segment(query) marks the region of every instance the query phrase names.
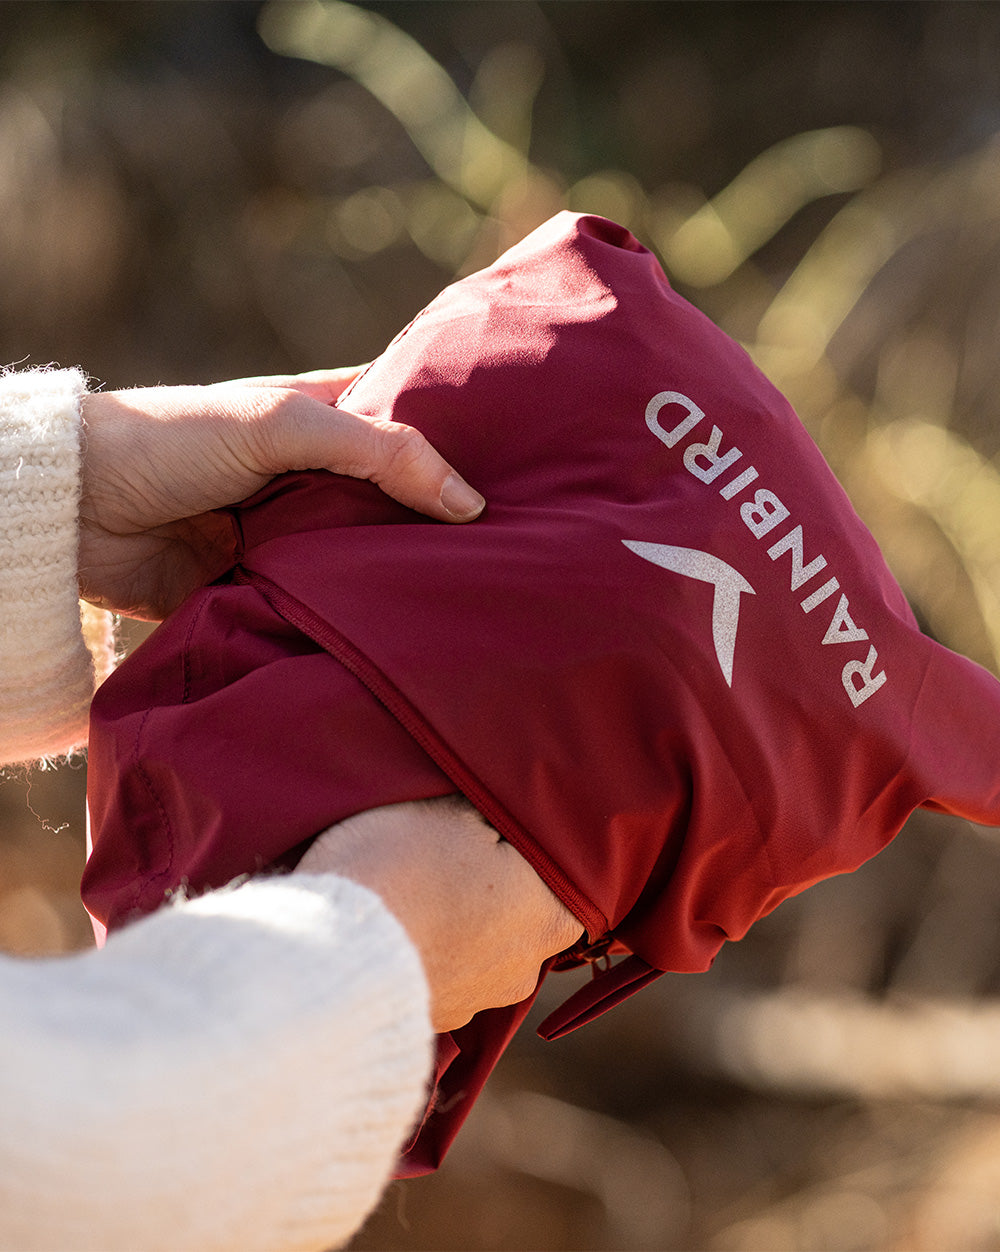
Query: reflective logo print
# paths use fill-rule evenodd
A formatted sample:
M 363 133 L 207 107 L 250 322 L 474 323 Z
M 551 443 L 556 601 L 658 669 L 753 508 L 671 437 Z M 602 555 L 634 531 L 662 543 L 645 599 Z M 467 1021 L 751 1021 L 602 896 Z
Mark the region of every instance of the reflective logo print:
M 712 616 L 712 633 L 717 658 L 727 685 L 732 686 L 732 674 L 741 594 L 755 594 L 754 589 L 734 568 L 717 557 L 699 550 L 641 541 L 623 540 L 624 545 L 639 556 L 667 570 L 714 585 L 715 591 Z
M 808 561 L 802 523 L 797 523 L 766 547 L 766 554 L 773 563 L 788 557 L 789 589 L 794 596 L 807 592 L 798 602 L 803 613 L 809 616 L 839 592 L 830 622 L 820 641 L 823 646 L 866 644 L 867 656 L 846 660 L 841 669 L 842 686 L 854 709 L 859 707 L 887 683 L 886 670 L 876 671 L 879 655 L 864 626 L 854 621 L 847 592 L 842 590 L 839 576 L 833 575 L 812 591 L 807 588 L 825 571 L 830 572 L 825 555 L 817 554 Z M 772 490 L 755 486 L 752 497 L 745 494 L 759 478 L 755 465 L 748 466 L 734 478 L 715 485 L 744 458 L 742 450 L 735 446 L 722 453 L 723 431 L 714 424 L 706 442 L 687 442 L 682 454 L 684 469 L 700 482 L 711 487 L 724 500 L 734 502 L 741 521 L 753 538 L 760 541 L 790 520 L 790 510 Z M 677 391 L 662 391 L 653 396 L 645 408 L 645 422 L 651 432 L 671 450 L 687 440 L 707 415 L 692 399 Z M 693 572 L 687 557 L 681 572 L 716 583 L 716 613 L 720 612 L 720 585 L 714 573 Z M 679 407 L 685 415 L 669 430 L 659 420 L 664 410 Z M 733 635 L 738 611 L 738 591 L 727 592 L 732 609 Z M 716 645 L 720 663 L 731 686 L 730 676 L 716 635 Z M 641 552 L 648 559 L 675 569 L 649 553 Z M 706 562 L 717 560 L 699 552 Z M 658 545 L 638 545 L 652 550 Z M 731 667 L 732 644 L 728 647 Z M 725 571 L 731 568 L 718 561 Z

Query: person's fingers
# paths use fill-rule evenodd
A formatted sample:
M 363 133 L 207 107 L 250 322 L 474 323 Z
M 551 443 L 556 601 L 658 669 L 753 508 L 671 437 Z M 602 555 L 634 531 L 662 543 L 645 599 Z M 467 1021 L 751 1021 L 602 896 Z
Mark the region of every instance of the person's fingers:
M 293 375 L 258 376 L 233 380 L 219 386 L 242 386 L 292 388 L 327 404 L 334 404 L 343 392 L 368 365 L 361 365 L 327 369 L 321 369 Z
M 234 561 L 235 538 L 230 520 L 218 514 L 208 514 L 163 527 L 155 527 L 143 533 L 117 536 L 100 530 L 85 518 L 81 519 L 79 579 L 80 597 L 97 606 L 139 620 L 160 621 L 183 602 L 192 591 L 219 575 Z
M 359 416 L 336 408 L 302 404 L 274 409 L 272 419 L 255 425 L 255 433 L 260 445 L 260 469 L 272 475 L 291 468 L 322 469 L 372 481 L 400 503 L 442 521 L 461 522 L 472 520 L 482 512 L 486 502 L 437 451 L 421 432 L 407 425 L 387 420 Z
M 440 520 L 459 522 L 474 520 L 486 506 L 483 497 L 464 480 L 417 430 L 404 424 L 352 415 L 336 409 L 335 414 L 301 413 L 297 422 L 289 423 L 286 412 L 277 422 L 265 424 L 271 451 L 262 468 L 273 474 L 292 468 L 319 468 L 370 480 L 402 504 Z M 332 408 L 341 394 L 367 365 L 363 365 L 284 376 L 265 376 L 236 380 L 220 387 L 239 386 L 293 390 Z
M 413 427 L 390 421 L 380 421 L 367 424 L 372 438 L 371 462 L 366 477 L 403 504 L 447 521 L 469 521 L 479 516 L 485 505 L 485 499 L 460 476 L 422 434 Z

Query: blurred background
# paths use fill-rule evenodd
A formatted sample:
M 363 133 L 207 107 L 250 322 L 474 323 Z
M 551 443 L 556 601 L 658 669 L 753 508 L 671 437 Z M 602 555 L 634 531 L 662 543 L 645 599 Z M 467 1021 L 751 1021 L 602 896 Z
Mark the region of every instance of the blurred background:
M 1000 141 L 1000 5 L 967 3 L 412 2 L 7 3 L 0 4 L 0 362 L 80 364 L 105 386 L 203 381 L 366 361 L 450 279 L 479 267 L 561 207 L 599 212 L 626 224 L 659 256 L 678 289 L 736 337 L 791 399 L 873 530 L 927 632 L 996 671 L 1000 662 Z M 1000 844 L 995 833 L 920 814 L 880 859 L 782 906 L 702 977 L 668 976 L 608 1017 L 552 1045 L 523 1030 L 438 1176 L 392 1187 L 356 1249 L 696 1249 L 720 1252 L 1000 1249 Z M 83 857 L 83 763 L 0 778 L 0 948 L 36 956 L 87 945 L 90 931 L 75 892 Z M 536 1009 L 538 1019 L 568 990 L 565 981 Z

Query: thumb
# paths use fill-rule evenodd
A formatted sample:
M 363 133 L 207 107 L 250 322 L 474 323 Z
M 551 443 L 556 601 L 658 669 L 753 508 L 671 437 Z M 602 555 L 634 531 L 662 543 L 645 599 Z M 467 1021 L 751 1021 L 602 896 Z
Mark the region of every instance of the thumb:
M 486 502 L 416 428 L 387 419 L 358 415 L 316 401 L 284 388 L 285 402 L 268 408 L 267 419 L 255 426 L 259 468 L 270 475 L 290 469 L 326 469 L 333 473 L 371 480 L 399 503 L 439 520 L 453 522 L 471 521 L 481 514 Z

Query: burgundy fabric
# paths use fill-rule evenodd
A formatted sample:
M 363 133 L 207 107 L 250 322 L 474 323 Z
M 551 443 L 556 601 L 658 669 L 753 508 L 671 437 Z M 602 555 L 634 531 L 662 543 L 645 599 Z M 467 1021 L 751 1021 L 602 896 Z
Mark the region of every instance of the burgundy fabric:
M 521 851 L 586 926 L 588 942 L 557 966 L 621 951 L 627 959 L 602 970 L 541 1028 L 550 1038 L 575 1027 L 667 970 L 698 971 L 785 897 L 873 856 L 920 804 L 1000 825 L 1000 686 L 984 671 L 922 636 L 879 552 L 795 414 L 740 348 L 672 290 L 653 257 L 625 230 L 599 218 L 560 214 L 486 269 L 445 289 L 358 379 L 340 403 L 356 413 L 389 416 L 418 426 L 489 500 L 475 525 L 437 525 L 395 504 L 370 485 L 316 473 L 284 477 L 236 511 L 244 551 L 230 581 L 195 595 L 105 685 L 94 704 L 90 756 L 93 853 L 84 880 L 87 907 L 110 926 L 151 908 L 182 881 L 199 888 L 291 859 L 315 831 L 366 806 L 460 790 Z M 434 1167 L 524 1010 L 483 1013 L 443 1046 L 439 1093 L 403 1172 Z

